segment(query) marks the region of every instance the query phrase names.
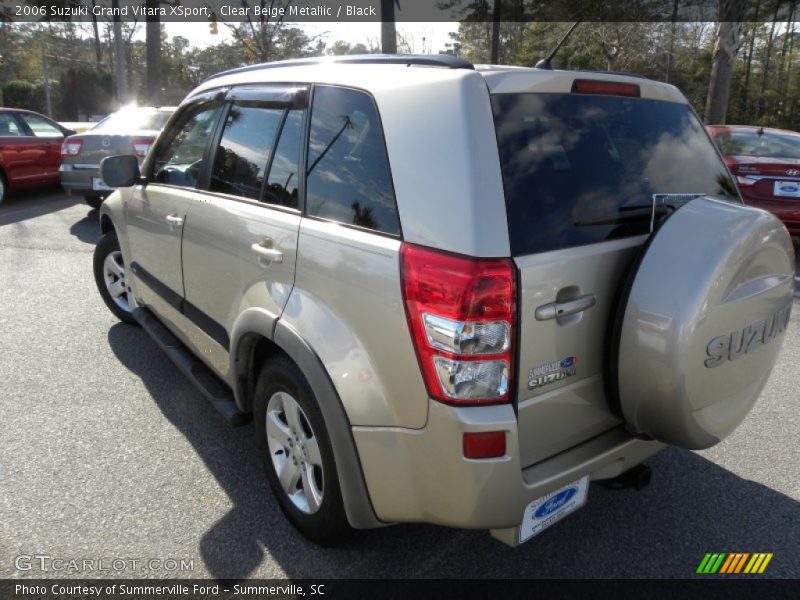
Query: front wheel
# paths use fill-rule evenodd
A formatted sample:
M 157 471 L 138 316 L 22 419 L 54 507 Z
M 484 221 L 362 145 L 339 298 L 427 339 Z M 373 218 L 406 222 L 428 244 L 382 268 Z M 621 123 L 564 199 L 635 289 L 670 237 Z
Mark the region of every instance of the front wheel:
M 7 194 L 7 185 L 3 174 L 0 172 L 0 205 L 2 205 L 4 201 Z
M 317 544 L 328 546 L 336 545 L 344 541 L 351 530 L 345 515 L 332 449 L 321 412 L 311 388 L 295 363 L 285 356 L 278 356 L 265 364 L 257 381 L 254 404 L 254 418 L 256 441 L 272 491 L 286 517 L 300 533 Z
M 94 273 L 96 284 L 101 296 L 108 307 L 117 318 L 126 323 L 135 324 L 136 322 L 132 314 L 133 305 L 133 294 L 127 278 L 127 272 L 126 268 L 116 233 L 112 231 L 103 235 L 96 246 L 94 254 Z
M 104 200 L 103 196 L 85 195 L 84 198 L 85 202 L 93 209 L 98 209 L 102 204 Z

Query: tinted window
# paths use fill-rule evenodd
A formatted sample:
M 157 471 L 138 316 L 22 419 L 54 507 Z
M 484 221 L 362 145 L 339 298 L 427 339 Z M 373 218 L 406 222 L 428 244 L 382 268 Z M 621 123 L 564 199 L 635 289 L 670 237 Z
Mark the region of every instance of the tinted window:
M 157 153 L 154 160 L 153 177 L 155 181 L 172 185 L 195 187 L 203 165 L 203 159 L 207 143 L 214 127 L 220 107 L 218 103 L 205 103 L 186 109 L 171 129 L 166 135 L 166 139 L 158 145 Z
M 219 147 L 216 152 L 210 186 L 210 190 L 255 199 L 260 198 L 262 186 L 275 136 L 284 112 L 282 108 L 270 108 L 249 103 L 237 103 L 232 106 L 228 114 Z
M 649 232 L 653 194 L 702 194 L 738 197 L 728 172 L 695 116 L 687 105 L 635 98 L 570 94 L 509 94 L 492 97 L 506 200 L 512 253 L 516 255 L 542 252 Z
M 318 85 L 314 93 L 307 168 L 307 213 L 392 234 L 399 234 L 399 223 L 380 121 L 372 99 L 363 92 Z
M 264 202 L 295 208 L 298 206 L 298 170 L 303 119 L 303 111 L 294 109 L 289 111 L 282 129 L 277 147 L 271 164 L 264 196 Z
M 38 137 L 63 137 L 63 133 L 55 125 L 40 117 L 33 115 L 22 113 L 20 113 L 20 117 L 24 120 L 33 132 L 34 135 Z
M 0 136 L 19 136 L 23 135 L 19 125 L 13 115 L 9 113 L 0 113 Z

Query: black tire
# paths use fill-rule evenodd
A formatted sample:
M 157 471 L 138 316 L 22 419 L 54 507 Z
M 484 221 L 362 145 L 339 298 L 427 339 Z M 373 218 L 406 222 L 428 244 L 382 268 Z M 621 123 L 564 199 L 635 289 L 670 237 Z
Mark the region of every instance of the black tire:
M 2 205 L 5 199 L 8 194 L 8 186 L 4 174 L 0 170 L 0 205 Z
M 84 198 L 85 201 L 91 208 L 98 209 L 101 205 L 104 200 L 105 199 L 101 196 L 85 195 Z
M 255 387 L 254 410 L 255 438 L 270 486 L 284 515 L 296 529 L 310 541 L 323 546 L 334 546 L 343 543 L 352 532 L 347 520 L 342 500 L 334 457 L 323 417 L 315 397 L 307 381 L 295 363 L 285 355 L 279 355 L 266 362 L 261 371 Z M 281 485 L 269 448 L 266 429 L 267 409 L 270 400 L 277 392 L 284 392 L 293 398 L 302 409 L 303 415 L 311 429 L 319 447 L 322 464 L 322 479 L 324 483 L 321 503 L 317 511 L 310 514 L 297 507 Z
M 107 277 L 113 280 L 114 285 L 120 282 L 126 291 L 124 293 L 126 301 L 132 294 L 125 279 L 125 271 L 119 243 L 115 232 L 112 231 L 103 235 L 98 242 L 94 251 L 93 266 L 95 281 L 99 292 L 103 300 L 114 315 L 124 323 L 135 324 L 136 322 L 126 302 L 118 302 L 112 295 L 107 282 Z M 105 262 L 111 255 L 122 267 L 122 277 L 106 274 Z

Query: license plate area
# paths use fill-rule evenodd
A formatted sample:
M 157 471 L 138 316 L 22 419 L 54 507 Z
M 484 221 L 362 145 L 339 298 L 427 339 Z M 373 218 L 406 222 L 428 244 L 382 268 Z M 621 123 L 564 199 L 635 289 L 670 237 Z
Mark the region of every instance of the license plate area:
M 800 181 L 795 181 L 779 180 L 774 182 L 773 192 L 774 196 L 781 197 L 792 197 L 790 198 L 800 197 Z
M 519 530 L 519 542 L 522 543 L 537 535 L 569 514 L 585 505 L 588 495 L 589 477 L 588 475 L 528 504 L 524 511 L 522 523 Z

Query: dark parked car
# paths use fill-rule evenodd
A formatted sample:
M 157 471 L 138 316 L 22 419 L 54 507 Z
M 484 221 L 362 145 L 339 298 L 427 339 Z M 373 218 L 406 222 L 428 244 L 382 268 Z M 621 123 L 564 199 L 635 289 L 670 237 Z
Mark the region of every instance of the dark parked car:
M 72 136 L 65 140 L 62 147 L 61 184 L 69 194 L 83 195 L 88 205 L 97 208 L 113 189 L 104 184 L 100 176 L 99 167 L 100 161 L 107 156 L 125 154 L 132 154 L 143 160 L 156 137 L 174 111 L 175 107 L 126 107 L 107 117 L 90 130 Z
M 731 172 L 734 176 L 743 199 L 746 204 L 770 211 L 783 221 L 792 236 L 800 236 L 800 134 L 790 131 L 751 126 L 709 126 L 708 130 L 721 152 Z
M 45 116 L 35 112 L 19 109 L 0 108 L 0 205 L 9 192 L 19 189 L 59 183 L 59 168 L 61 161 L 60 149 L 63 139 L 74 132 L 63 127 Z

